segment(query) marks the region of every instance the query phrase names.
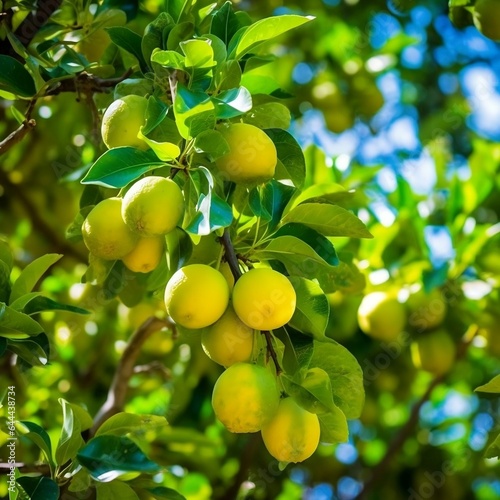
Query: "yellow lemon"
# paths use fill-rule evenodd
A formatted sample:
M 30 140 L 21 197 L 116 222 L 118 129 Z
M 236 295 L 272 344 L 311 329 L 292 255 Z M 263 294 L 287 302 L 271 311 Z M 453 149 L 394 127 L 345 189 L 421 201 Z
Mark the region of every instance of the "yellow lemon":
M 127 192 L 124 197 L 122 209 L 122 216 L 131 229 L 143 236 L 155 236 L 167 234 L 175 228 L 180 221 L 184 210 L 184 199 L 181 189 L 173 180 L 157 176 L 148 176 L 136 182 Z
M 122 201 L 120 198 L 114 197 L 102 201 L 95 206 L 88 215 L 83 224 L 82 229 L 82 234 L 84 242 L 88 249 L 94 256 L 107 260 L 113 260 L 122 258 L 133 250 L 137 241 L 137 237 L 128 227 L 123 220 L 121 215 Z
M 139 131 L 145 120 L 145 115 L 148 101 L 144 96 L 128 95 L 114 101 L 106 110 L 103 116 L 101 130 L 103 141 L 108 149 L 125 146 L 139 148 L 145 150 L 149 147 L 143 140 L 137 137 Z
M 236 363 L 223 372 L 215 384 L 212 399 L 212 405 L 216 416 L 231 433 L 249 433 L 259 431 L 274 415 L 279 405 L 279 392 L 274 375 L 266 367 L 245 363 Z
M 156 268 L 160 262 L 164 248 L 164 237 L 146 237 L 144 238 L 140 238 L 135 247 L 131 252 L 122 258 L 123 262 L 128 269 L 134 272 L 141 273 L 146 273 L 150 272 Z
M 320 436 L 320 425 L 317 415 L 309 412 L 302 408 L 291 398 L 287 398 L 281 400 L 277 411 L 273 418 L 263 427 L 261 432 L 265 446 L 271 455 L 278 460 L 284 462 L 291 462 L 295 463 L 304 461 L 311 456 L 318 447 Z
M 358 322 L 362 331 L 373 338 L 383 341 L 390 341 L 395 340 L 404 329 L 406 322 L 406 314 L 404 306 L 395 298 L 384 292 L 372 292 L 364 297 L 358 309 Z
M 408 319 L 409 325 L 419 332 L 431 330 L 442 324 L 447 312 L 447 306 L 446 297 L 437 289 L 433 289 L 428 295 L 423 289 L 409 296 L 407 303 L 410 313 Z
M 427 371 L 437 376 L 447 373 L 454 365 L 456 354 L 456 347 L 455 343 L 449 334 L 444 330 L 437 330 L 420 336 L 412 343 L 411 348 L 412 359 L 415 366 L 420 369 Z
M 169 315 L 175 322 L 186 328 L 197 329 L 206 327 L 216 322 L 223 314 L 228 306 L 229 298 L 229 289 L 223 274 L 209 266 L 201 264 L 192 264 L 179 269 L 171 278 L 167 284 L 165 292 L 165 304 Z
M 216 160 L 216 164 L 219 170 L 224 176 L 228 180 L 238 183 L 252 183 L 265 182 L 273 177 L 277 163 L 277 152 L 274 144 L 267 134 L 260 129 L 252 125 L 248 124 L 238 123 L 229 126 L 220 130 L 220 131 L 227 142 L 230 150 L 227 154 Z
M 291 319 L 294 313 L 296 305 L 296 293 L 288 278 L 278 272 L 268 268 L 251 269 L 241 277 L 234 286 L 233 293 L 233 306 L 237 315 L 249 327 L 260 330 L 272 330 L 281 327 Z
M 215 362 L 223 366 L 227 367 L 239 362 L 247 362 L 251 360 L 254 344 L 254 330 L 243 323 L 238 317 L 230 305 L 220 319 L 202 332 L 201 340 L 202 346 L 207 355 Z

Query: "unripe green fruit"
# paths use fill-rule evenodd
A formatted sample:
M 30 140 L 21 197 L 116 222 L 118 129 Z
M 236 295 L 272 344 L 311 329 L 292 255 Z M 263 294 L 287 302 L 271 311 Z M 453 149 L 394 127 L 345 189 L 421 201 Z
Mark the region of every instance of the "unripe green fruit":
M 144 97 L 135 95 L 128 95 L 114 101 L 106 110 L 103 116 L 101 130 L 103 141 L 108 149 L 125 146 L 133 147 L 145 150 L 150 147 L 143 140 L 137 137 L 141 127 L 144 123 L 148 100 Z
M 114 197 L 102 201 L 94 207 L 85 220 L 82 227 L 82 234 L 84 242 L 88 249 L 93 255 L 102 259 L 109 260 L 121 259 L 133 250 L 137 242 L 137 237 L 124 222 L 121 215 L 122 199 Z
M 477 29 L 485 36 L 495 41 L 500 41 L 500 0 L 478 0 L 474 6 L 473 21 Z
M 412 359 L 415 366 L 438 376 L 445 374 L 452 368 L 456 357 L 456 346 L 450 335 L 444 330 L 438 330 L 419 336 L 411 346 Z
M 236 363 L 223 372 L 215 384 L 212 399 L 212 405 L 216 416 L 230 432 L 239 433 L 249 433 L 259 431 L 270 421 L 277 411 L 279 403 L 279 392 L 274 375 L 266 367 L 245 363 Z
M 383 341 L 390 341 L 395 340 L 404 329 L 406 322 L 406 314 L 404 306 L 395 298 L 384 292 L 372 292 L 364 297 L 358 309 L 358 322 L 362 331 L 373 338 Z
M 267 181 L 273 177 L 277 163 L 277 153 L 275 145 L 266 133 L 253 125 L 241 123 L 237 123 L 221 129 L 220 132 L 228 143 L 230 150 L 227 154 L 216 160 L 216 164 L 219 170 L 227 180 L 243 184 L 253 184 Z
M 122 210 L 123 219 L 132 230 L 144 237 L 149 237 L 167 234 L 174 229 L 180 221 L 184 211 L 184 199 L 181 189 L 173 180 L 157 176 L 148 176 L 136 182 L 124 196 Z

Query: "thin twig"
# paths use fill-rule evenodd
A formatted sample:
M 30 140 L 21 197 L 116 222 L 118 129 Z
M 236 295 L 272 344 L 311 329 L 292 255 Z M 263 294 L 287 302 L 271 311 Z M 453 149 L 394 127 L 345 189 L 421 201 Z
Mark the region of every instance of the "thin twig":
M 29 120 L 25 120 L 20 126 L 20 127 L 10 134 L 3 140 L 0 143 L 0 155 L 4 154 L 23 139 L 36 125 L 34 118 Z
M 276 375 L 278 376 L 282 373 L 282 369 L 279 363 L 278 359 L 277 354 L 272 343 L 273 336 L 272 335 L 270 331 L 263 330 L 261 333 L 265 337 L 267 348 L 267 353 L 271 358 L 272 359 L 275 366 L 276 371 Z
M 50 466 L 47 464 L 26 464 L 21 462 L 17 462 L 13 464 L 7 463 L 0 463 L 0 475 L 6 475 L 10 473 L 11 467 L 17 468 L 22 474 L 31 473 L 40 473 L 45 476 L 50 476 Z
M 174 329 L 175 325 L 170 318 L 162 319 L 153 316 L 147 320 L 133 333 L 118 365 L 112 382 L 108 392 L 107 399 L 97 413 L 94 419 L 94 424 L 89 434 L 93 436 L 102 423 L 114 415 L 122 410 L 125 404 L 130 379 L 134 373 L 135 364 L 140 352 L 142 346 L 147 339 L 160 328 L 165 327 Z

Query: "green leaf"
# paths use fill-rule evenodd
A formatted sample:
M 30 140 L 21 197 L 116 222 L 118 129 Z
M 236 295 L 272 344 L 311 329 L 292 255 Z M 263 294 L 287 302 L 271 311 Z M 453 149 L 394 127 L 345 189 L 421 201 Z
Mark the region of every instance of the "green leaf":
M 89 311 L 79 307 L 67 304 L 63 304 L 53 300 L 47 297 L 37 295 L 27 302 L 23 309 L 24 314 L 32 315 L 44 311 L 51 311 L 55 310 L 72 312 L 78 314 L 90 314 Z
M 210 97 L 203 92 L 192 92 L 182 85 L 178 84 L 176 96 L 174 104 L 174 111 L 178 128 L 180 133 L 183 138 L 188 139 L 197 135 L 206 130 L 213 129 L 216 123 L 215 106 Z
M 193 2 L 192 0 L 166 0 L 166 8 L 167 12 L 171 15 L 175 22 L 178 23 L 185 15 L 189 13 Z
M 334 402 L 343 412 L 348 419 L 359 418 L 363 407 L 364 401 L 363 373 L 355 357 L 344 347 L 332 341 L 327 343 L 323 342 L 320 343 L 315 341 L 314 353 L 311 360 L 310 366 L 320 368 L 328 373 L 331 383 Z
M 328 320 L 330 311 L 328 300 L 319 285 L 313 281 L 295 276 L 289 277 L 297 296 L 297 305 L 293 316 L 289 323 L 292 327 L 301 332 L 310 335 L 316 339 L 321 340 L 325 339 L 325 331 L 328 324 Z
M 36 445 L 37 445 L 44 454 L 47 461 L 51 464 L 53 464 L 52 449 L 50 438 L 46 431 L 35 423 L 27 421 L 20 421 L 17 425 L 17 430 L 19 434 L 21 434 L 32 441 Z
M 181 152 L 180 148 L 175 144 L 168 142 L 158 142 L 148 138 L 143 134 L 141 129 L 138 136 L 149 145 L 159 159 L 165 162 L 168 162 L 178 158 Z
M 306 171 L 305 160 L 302 149 L 293 136 L 284 130 L 278 129 L 266 129 L 265 132 L 271 139 L 276 146 L 278 158 L 278 164 L 275 177 L 277 179 L 290 179 L 296 187 L 302 187 L 304 183 Z
M 315 279 L 322 273 L 328 272 L 332 267 L 313 250 L 308 244 L 293 236 L 282 236 L 272 240 L 264 249 L 255 252 L 255 257 L 260 260 L 278 260 L 284 264 L 289 273 L 305 277 L 311 279 Z
M 9 273 L 12 268 L 13 266 L 13 257 L 11 249 L 8 243 L 5 241 L 0 237 L 0 261 L 4 262 L 9 270 Z
M 230 41 L 234 35 L 241 27 L 238 18 L 233 11 L 231 2 L 227 1 L 221 8 L 216 11 L 212 18 L 210 29 L 210 33 L 215 35 L 218 37 L 228 46 Z
M 337 267 L 332 267 L 327 271 L 317 276 L 317 278 L 322 289 L 326 293 L 332 293 L 336 291 L 341 291 L 348 294 L 357 293 L 363 290 L 366 285 L 366 277 L 352 262 L 348 263 L 341 261 Z
M 170 488 L 163 487 L 161 486 L 153 488 L 147 490 L 157 499 L 162 500 L 186 500 L 186 498 L 178 492 Z
M 79 420 L 76 418 L 71 404 L 61 398 L 58 400 L 62 407 L 63 413 L 63 424 L 58 444 L 55 453 L 55 460 L 58 465 L 62 465 L 75 457 L 78 451 L 84 444 L 84 442 L 80 434 L 81 428 Z
M 175 51 L 171 50 L 163 50 L 155 49 L 151 57 L 152 62 L 157 63 L 167 68 L 171 69 L 184 70 L 185 68 L 185 57 Z
M 284 344 L 284 349 L 283 366 L 286 372 L 290 373 L 294 373 L 303 368 L 307 368 L 312 357 L 314 345 L 312 338 L 297 331 L 287 324 L 283 327 L 274 331 L 274 335 Z
M 42 476 L 33 477 L 23 476 L 16 479 L 16 481 L 23 490 L 24 496 L 21 492 L 21 498 L 31 500 L 57 500 L 59 497 L 59 487 L 52 479 Z
M 144 433 L 150 430 L 159 428 L 169 425 L 165 417 L 154 415 L 139 415 L 131 413 L 121 412 L 111 417 L 102 424 L 98 429 L 95 436 L 110 434 L 122 436 L 131 433 L 137 434 Z
M 108 32 L 113 43 L 136 57 L 142 69 L 145 70 L 147 67 L 142 51 L 142 37 L 128 28 L 122 27 L 109 27 L 104 29 Z
M 97 500 L 114 500 L 118 499 L 123 500 L 139 500 L 140 497 L 138 495 L 131 486 L 124 482 L 116 480 L 109 482 L 99 482 L 95 484 L 97 496 L 96 495 Z
M 328 407 L 321 403 L 316 396 L 311 393 L 291 378 L 285 374 L 281 374 L 280 379 L 287 394 L 292 397 L 302 407 L 311 413 L 318 414 L 328 412 Z M 334 406 L 332 399 L 331 406 Z M 331 399 L 331 392 L 330 397 Z
M 357 238 L 373 238 L 373 237 L 361 220 L 352 213 L 338 206 L 318 203 L 304 203 L 297 206 L 285 215 L 283 222 L 298 222 L 314 229 L 325 236 L 337 236 Z
M 287 107 L 280 103 L 272 102 L 265 103 L 255 106 L 242 118 L 245 123 L 251 124 L 259 128 L 286 129 L 290 128 L 291 118 L 290 110 Z
M 244 33 L 237 44 L 234 55 L 236 59 L 240 59 L 246 54 L 259 45 L 267 41 L 274 39 L 278 36 L 286 32 L 302 25 L 312 20 L 312 17 L 306 17 L 295 15 L 284 15 L 263 19 L 258 21 L 249 27 Z
M 347 191 L 343 186 L 333 183 L 329 183 L 327 184 L 314 184 L 303 191 L 294 201 L 293 206 L 296 206 L 306 201 L 309 203 L 328 203 L 335 204 L 350 200 L 354 197 L 356 191 L 352 190 Z
M 179 269 L 185 265 L 191 256 L 193 248 L 191 237 L 181 228 L 176 228 L 166 235 L 166 240 L 168 252 L 167 254 L 168 266 L 168 273 L 164 273 L 167 280 Z
M 214 86 L 220 90 L 229 90 L 235 88 L 239 86 L 242 78 L 242 73 L 241 68 L 238 62 L 234 60 L 230 60 L 218 65 L 214 71 Z
M 115 86 L 113 95 L 115 99 L 116 99 L 132 94 L 142 96 L 150 94 L 154 91 L 153 81 L 143 78 L 130 78 L 121 82 Z
M 93 420 L 88 411 L 79 405 L 70 403 L 71 410 L 73 411 L 73 418 L 78 422 L 81 433 L 82 432 L 91 428 L 93 424 Z
M 491 380 L 487 383 L 476 388 L 475 391 L 476 392 L 483 394 L 491 395 L 492 394 L 499 394 L 500 396 L 500 375 L 497 375 Z
M 13 285 L 10 297 L 10 301 L 11 303 L 23 295 L 32 291 L 36 284 L 50 267 L 62 258 L 62 254 L 46 254 L 27 265 L 25 269 L 21 273 Z
M 498 435 L 495 439 L 488 447 L 485 453 L 485 458 L 490 458 L 488 459 L 496 458 L 500 458 L 500 435 Z
M 36 89 L 34 81 L 31 75 L 20 62 L 12 57 L 5 55 L 0 55 L 0 89 L 22 97 L 31 97 L 36 93 Z
M 232 209 L 225 201 L 213 192 L 206 195 L 201 193 L 196 209 L 196 214 L 193 220 L 187 225 L 186 230 L 191 233 L 201 235 L 206 235 L 218 229 L 230 226 L 233 219 Z
M 164 48 L 163 43 L 163 34 L 170 26 L 170 28 L 174 26 L 175 22 L 169 14 L 165 12 L 161 12 L 153 21 L 146 26 L 143 38 L 141 44 L 141 51 L 144 59 L 148 64 L 155 49 Z
M 337 406 L 334 411 L 318 415 L 321 430 L 320 439 L 321 442 L 334 444 L 346 442 L 348 441 L 349 432 L 346 417 L 342 411 Z
M 244 87 L 238 87 L 240 88 L 228 90 L 217 95 L 217 97 L 213 97 L 212 99 L 215 104 L 215 110 L 218 119 L 230 119 L 244 114 L 252 108 L 252 98 L 250 92 Z
M 214 57 L 214 52 L 208 39 L 192 39 L 180 43 L 180 47 L 185 56 L 184 64 L 186 68 L 207 69 L 213 68 L 216 64 Z
M 94 184 L 99 186 L 115 188 L 121 188 L 126 186 L 131 182 L 137 179 L 147 172 L 165 165 L 165 163 L 157 158 L 153 151 L 143 151 L 129 147 L 119 147 L 107 151 L 97 159 L 81 182 L 83 184 Z
M 3 356 L 7 349 L 8 345 L 8 341 L 6 338 L 2 337 L 0 337 L 0 356 Z
M 339 258 L 332 243 L 327 238 L 316 231 L 303 224 L 295 223 L 287 223 L 278 229 L 274 235 L 274 237 L 284 236 L 288 235 L 297 237 L 306 243 L 322 258 L 329 264 L 336 267 L 339 263 Z
M 80 210 L 73 221 L 70 225 L 65 232 L 65 236 L 68 241 L 75 243 L 82 241 L 82 226 L 86 218 L 95 205 L 90 206 L 86 206 Z M 92 187 L 93 186 L 86 186 L 84 189 Z
M 93 438 L 81 449 L 77 456 L 78 460 L 90 473 L 95 480 L 105 482 L 111 481 L 129 472 L 157 473 L 160 469 L 159 465 L 149 460 L 139 447 L 129 438 L 110 435 L 101 435 Z
M 168 106 L 155 96 L 151 95 L 148 100 L 145 118 L 145 123 L 141 130 L 144 135 L 147 135 L 153 130 L 167 117 L 168 111 Z
M 27 339 L 10 339 L 8 342 L 8 350 L 18 355 L 19 359 L 24 361 L 27 366 L 43 366 L 48 363 L 50 352 L 50 348 L 48 339 L 45 332 Z
M 218 158 L 222 157 L 230 151 L 229 145 L 223 135 L 219 132 L 215 130 L 207 130 L 197 135 L 194 144 L 195 152 L 202 153 L 206 153 L 211 161 L 215 161 Z
M 43 329 L 40 324 L 27 315 L 19 312 L 3 303 L 0 303 L 0 336 L 13 339 L 23 339 L 43 332 Z
M 11 269 L 9 267 L 5 262 L 0 260 L 0 302 L 7 302 L 11 293 L 11 289 L 10 276 Z

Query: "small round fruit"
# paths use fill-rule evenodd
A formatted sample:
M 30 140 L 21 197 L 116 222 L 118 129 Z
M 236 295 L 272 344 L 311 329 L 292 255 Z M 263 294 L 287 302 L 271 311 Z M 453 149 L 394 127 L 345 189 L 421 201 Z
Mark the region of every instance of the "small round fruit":
M 137 137 L 141 127 L 144 123 L 146 110 L 148 101 L 144 96 L 128 95 L 114 101 L 106 110 L 103 116 L 101 130 L 103 141 L 108 149 L 125 146 L 135 147 L 145 150 L 149 147 L 143 140 Z
M 213 392 L 212 405 L 216 416 L 231 433 L 245 433 L 258 432 L 276 413 L 279 403 L 279 392 L 274 375 L 266 367 L 245 363 L 236 363 L 223 372 L 216 382 Z
M 278 460 L 282 462 L 291 462 L 295 463 L 304 461 L 311 456 L 318 447 L 320 436 L 320 425 L 317 415 L 309 412 L 299 406 L 291 397 L 281 400 L 277 411 L 274 417 L 262 429 L 262 435 L 265 446 L 271 455 Z
M 128 269 L 134 272 L 141 273 L 148 273 L 154 270 L 160 263 L 164 248 L 164 237 L 143 237 L 145 238 L 140 238 L 135 247 L 131 252 L 122 258 L 123 262 Z
M 141 235 L 149 237 L 163 235 L 172 231 L 180 221 L 184 211 L 184 199 L 181 189 L 173 180 L 157 176 L 148 176 L 138 181 L 128 190 L 123 199 L 122 214 L 124 220 L 131 229 Z
M 407 305 L 410 311 L 408 319 L 408 323 L 417 333 L 434 329 L 443 323 L 447 312 L 447 303 L 439 289 L 434 289 L 428 294 L 421 290 L 413 294 L 408 298 Z
M 273 177 L 277 163 L 277 153 L 275 145 L 266 133 L 260 129 L 252 125 L 248 124 L 238 123 L 229 126 L 220 130 L 224 138 L 228 143 L 230 151 L 220 158 L 216 160 L 216 164 L 220 172 L 229 180 L 238 183 L 247 184 L 265 182 Z
M 419 336 L 416 341 L 412 343 L 411 348 L 412 359 L 415 367 L 429 372 L 437 376 L 443 375 L 450 371 L 454 364 L 456 356 L 456 346 L 450 335 L 444 330 L 438 330 Z
M 495 41 L 500 41 L 500 0 L 479 0 L 474 4 L 473 22 L 477 29 L 485 36 Z
M 206 354 L 215 362 L 223 366 L 227 367 L 239 362 L 247 362 L 251 360 L 254 346 L 254 331 L 242 322 L 238 317 L 230 305 L 220 319 L 202 332 L 201 339 L 202 346 Z
M 274 270 L 266 268 L 255 268 L 246 273 L 235 283 L 233 291 L 233 306 L 238 317 L 249 327 L 260 330 L 274 330 L 286 324 L 293 316 L 296 306 L 296 293 L 288 278 Z
M 406 314 L 404 306 L 395 298 L 384 292 L 372 292 L 364 297 L 358 309 L 358 322 L 362 331 L 373 338 L 383 341 L 390 341 L 395 340 L 404 329 L 406 322 Z
M 107 260 L 113 260 L 122 258 L 133 250 L 137 241 L 137 237 L 128 227 L 123 220 L 121 215 L 122 201 L 120 198 L 114 197 L 102 201 L 95 206 L 88 215 L 83 224 L 82 229 L 82 234 L 84 242 L 89 251 L 95 256 Z
M 193 329 L 204 328 L 216 322 L 223 314 L 228 306 L 229 298 L 229 290 L 226 280 L 220 272 L 209 266 L 201 264 L 193 264 L 181 268 L 172 276 L 167 284 L 165 292 L 165 303 L 168 314 L 175 322 L 186 328 Z

